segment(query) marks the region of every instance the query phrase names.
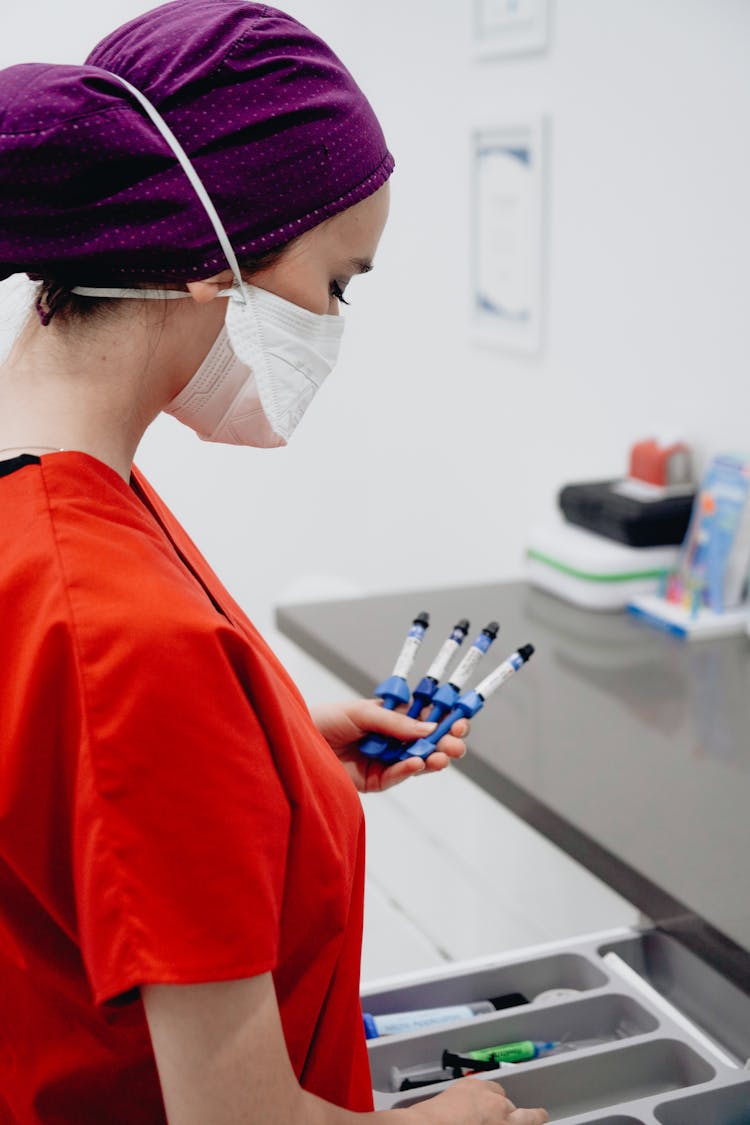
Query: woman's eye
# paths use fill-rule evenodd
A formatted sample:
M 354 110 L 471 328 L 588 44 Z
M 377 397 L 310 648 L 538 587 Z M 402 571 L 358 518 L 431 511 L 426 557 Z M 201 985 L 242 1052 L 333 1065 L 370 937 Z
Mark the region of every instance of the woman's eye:
M 344 292 L 338 281 L 335 280 L 330 283 L 330 295 L 343 304 L 348 306 L 349 302 L 344 298 Z

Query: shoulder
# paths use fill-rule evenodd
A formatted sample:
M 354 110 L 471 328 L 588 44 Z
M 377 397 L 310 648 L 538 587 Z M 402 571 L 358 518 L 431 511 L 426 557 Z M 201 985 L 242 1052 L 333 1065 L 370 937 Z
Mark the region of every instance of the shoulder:
M 102 750 L 117 743 L 158 747 L 181 740 L 184 747 L 216 744 L 217 738 L 236 747 L 264 741 L 251 701 L 249 641 L 219 611 L 207 589 L 169 539 L 150 510 L 114 472 L 86 455 L 56 455 L 31 468 L 14 507 L 14 527 L 0 538 L 7 549 L 0 564 L 3 606 L 12 609 L 13 633 L 37 651 L 51 631 L 68 636 L 64 651 L 76 666 L 83 713 L 87 716 L 92 747 Z
M 38 503 L 35 527 L 24 552 L 26 560 L 44 560 L 43 566 L 29 565 L 23 592 L 25 602 L 44 605 L 53 590 L 57 615 L 67 626 L 79 666 L 80 677 L 89 706 L 123 714 L 128 700 L 131 715 L 166 708 L 193 712 L 207 691 L 217 692 L 217 698 L 235 697 L 235 711 L 248 705 L 234 670 L 242 659 L 234 629 L 220 613 L 204 585 L 188 565 L 148 509 L 116 473 L 90 458 L 60 455 L 45 464 L 41 485 L 46 513 Z
M 135 643 L 149 636 L 158 639 L 189 624 L 193 630 L 212 627 L 214 616 L 210 599 L 151 514 L 125 482 L 109 468 L 83 455 L 67 464 L 61 458 L 44 466 L 44 484 L 47 500 L 49 528 L 49 550 L 69 600 L 74 623 L 87 630 L 123 628 Z

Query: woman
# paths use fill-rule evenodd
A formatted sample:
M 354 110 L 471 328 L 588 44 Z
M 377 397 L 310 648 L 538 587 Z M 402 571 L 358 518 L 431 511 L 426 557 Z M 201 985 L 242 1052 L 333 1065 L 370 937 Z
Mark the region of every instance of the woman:
M 374 1116 L 358 1000 L 363 874 L 362 815 L 355 789 L 382 789 L 464 753 L 465 724 L 456 727 L 430 759 L 383 767 L 358 756 L 357 741 L 369 729 L 411 740 L 428 726 L 364 701 L 310 714 L 284 671 L 158 497 L 132 464 L 139 441 L 156 414 L 166 409 L 207 439 L 265 447 L 285 443 L 334 360 L 342 328 L 337 309 L 351 276 L 369 270 L 386 217 L 392 160 L 370 107 L 335 55 L 305 28 L 276 10 L 238 0 L 176 0 L 123 26 L 95 49 L 84 67 L 21 65 L 0 74 L 0 278 L 25 272 L 37 279 L 36 308 L 0 372 L 0 609 L 10 668 L 0 690 L 3 737 L 0 765 L 0 989 L 5 1000 L 0 1059 L 0 1119 L 20 1123 L 344 1123 Z M 493 1083 L 467 1080 L 420 1106 L 376 1116 L 430 1125 L 488 1122 L 536 1125 L 546 1114 L 515 1109 Z

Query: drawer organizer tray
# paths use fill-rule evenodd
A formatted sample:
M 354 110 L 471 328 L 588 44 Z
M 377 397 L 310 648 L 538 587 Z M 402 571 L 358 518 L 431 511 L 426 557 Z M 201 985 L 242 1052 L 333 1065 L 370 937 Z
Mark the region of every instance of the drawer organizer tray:
M 399 1092 L 398 1071 L 439 1062 L 446 1048 L 458 1054 L 485 1047 L 522 1040 L 580 1042 L 581 1047 L 480 1074 L 481 1080 L 502 1082 L 509 1098 L 519 1105 L 545 1105 L 552 1122 L 585 1125 L 750 1125 L 750 996 L 670 937 L 656 931 L 618 930 L 522 951 L 493 960 L 452 965 L 429 974 L 412 975 L 374 984 L 363 990 L 362 1007 L 373 1015 L 470 1002 L 517 991 L 529 997 L 529 1004 L 478 1015 L 471 1019 L 372 1040 L 368 1044 L 376 1109 L 406 1107 L 441 1092 L 446 1083 Z

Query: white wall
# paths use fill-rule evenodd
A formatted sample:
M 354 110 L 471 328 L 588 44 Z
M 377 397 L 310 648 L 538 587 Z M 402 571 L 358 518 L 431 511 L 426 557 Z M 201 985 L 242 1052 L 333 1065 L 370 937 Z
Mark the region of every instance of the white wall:
M 438 0 L 287 0 L 286 7 L 330 41 L 370 95 L 397 159 L 392 215 L 372 276 L 354 282 L 342 361 L 287 450 L 266 452 L 205 446 L 171 419 L 160 419 L 144 441 L 139 461 L 262 630 L 269 631 L 273 604 L 302 574 L 336 575 L 362 589 L 431 586 L 519 574 L 527 526 L 550 511 L 561 482 L 619 474 L 629 445 L 656 424 L 673 426 L 693 442 L 701 460 L 716 448 L 750 448 L 750 317 L 748 313 L 750 162 L 750 5 L 744 0 L 556 0 L 550 48 L 543 55 L 475 63 L 470 56 L 470 5 Z M 471 345 L 466 328 L 468 273 L 468 130 L 477 120 L 506 122 L 541 111 L 551 120 L 546 344 L 541 356 L 524 358 Z M 35 59 L 79 62 L 101 33 L 151 5 L 129 0 L 38 2 L 14 8 L 0 44 L 0 65 Z

